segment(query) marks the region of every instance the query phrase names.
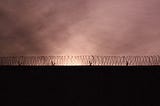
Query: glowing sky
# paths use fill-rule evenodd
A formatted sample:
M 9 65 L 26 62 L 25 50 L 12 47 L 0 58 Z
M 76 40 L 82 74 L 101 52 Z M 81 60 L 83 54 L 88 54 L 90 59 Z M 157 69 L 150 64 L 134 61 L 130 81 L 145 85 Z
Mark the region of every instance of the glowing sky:
M 93 55 L 152 55 L 160 53 L 160 47 L 159 49 L 160 41 L 160 0 L 0 0 L 0 56 L 13 55 Z

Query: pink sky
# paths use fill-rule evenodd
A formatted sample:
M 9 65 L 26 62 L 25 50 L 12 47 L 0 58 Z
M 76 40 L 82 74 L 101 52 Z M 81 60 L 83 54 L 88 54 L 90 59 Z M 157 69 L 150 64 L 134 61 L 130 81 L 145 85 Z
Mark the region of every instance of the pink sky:
M 17 55 L 156 55 L 160 53 L 159 44 L 160 46 L 160 1 L 158 0 L 0 0 L 0 46 L 1 50 L 0 52 L 0 56 Z

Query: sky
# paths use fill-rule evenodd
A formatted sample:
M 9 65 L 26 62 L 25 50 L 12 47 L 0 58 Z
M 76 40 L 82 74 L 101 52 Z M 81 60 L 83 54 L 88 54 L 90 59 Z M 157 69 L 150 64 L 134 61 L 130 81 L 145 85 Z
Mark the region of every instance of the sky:
M 103 55 L 108 56 L 117 55 L 115 56 L 124 55 L 158 55 L 160 52 L 160 47 L 159 49 L 160 41 L 160 0 L 0 0 L 0 56 L 34 56 L 41 55 L 39 56 L 58 55 Z

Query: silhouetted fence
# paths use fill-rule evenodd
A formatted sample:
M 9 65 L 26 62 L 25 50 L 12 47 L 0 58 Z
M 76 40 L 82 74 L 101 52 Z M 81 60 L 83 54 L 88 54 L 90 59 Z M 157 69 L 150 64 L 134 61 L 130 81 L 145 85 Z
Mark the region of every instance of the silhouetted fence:
M 160 65 L 160 56 L 156 55 L 158 56 L 23 56 L 15 57 L 17 56 L 4 57 L 0 57 L 0 65 L 2 66 L 11 65 L 15 66 L 19 65 L 36 66 L 45 65 L 49 66 L 53 65 L 57 66 L 60 65 L 90 65 L 97 66 L 95 65 L 108 66 L 131 66 L 148 65 L 152 65 L 150 66 L 156 65 Z

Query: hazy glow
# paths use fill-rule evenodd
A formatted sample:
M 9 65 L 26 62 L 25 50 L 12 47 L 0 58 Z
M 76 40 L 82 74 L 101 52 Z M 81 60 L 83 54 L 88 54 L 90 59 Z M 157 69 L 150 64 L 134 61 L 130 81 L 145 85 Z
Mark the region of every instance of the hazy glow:
M 0 0 L 0 46 L 1 50 L 0 52 L 0 56 L 13 55 L 93 55 L 152 55 L 160 53 L 159 44 L 160 46 L 160 20 L 160 0 Z
M 82 64 L 81 63 L 77 63 L 67 62 L 66 63 L 61 65 L 66 66 L 82 66 Z
M 66 66 L 75 66 L 82 65 L 81 62 L 81 60 L 77 59 L 73 56 L 66 56 L 66 59 L 62 60 L 62 63 L 61 61 L 59 65 Z M 67 57 L 68 57 L 68 58 L 67 59 Z

